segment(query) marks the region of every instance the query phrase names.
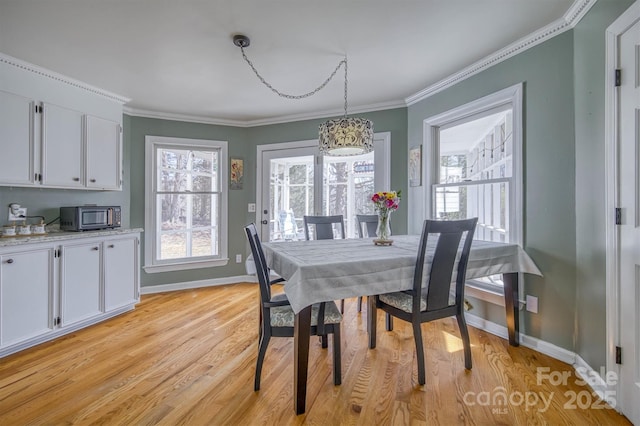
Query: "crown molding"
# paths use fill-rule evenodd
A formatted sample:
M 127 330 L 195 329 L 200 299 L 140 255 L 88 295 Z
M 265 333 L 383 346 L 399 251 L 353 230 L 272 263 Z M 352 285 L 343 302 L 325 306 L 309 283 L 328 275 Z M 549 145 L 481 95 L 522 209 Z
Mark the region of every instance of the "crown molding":
M 241 120 L 219 119 L 203 116 L 198 116 L 146 110 L 125 106 L 123 110 L 125 114 L 132 116 L 148 118 L 171 120 L 207 124 L 239 127 L 245 128 L 277 124 L 339 116 L 343 115 L 345 109 L 334 109 L 317 112 L 296 114 L 274 117 L 265 119 L 249 120 Z M 349 115 L 357 114 L 390 109 L 407 107 L 403 99 L 389 102 L 365 105 L 349 109 Z
M 87 84 L 55 72 L 10 56 L 0 52 L 0 62 L 20 69 L 26 71 L 69 85 L 106 98 L 113 101 L 123 104 L 128 103 L 131 99 Z
M 566 12 L 563 17 L 517 41 L 494 53 L 478 61 L 458 72 L 447 77 L 405 99 L 406 106 L 410 106 L 448 88 L 505 60 L 525 51 L 558 35 L 575 27 L 594 4 L 598 0 L 575 0 L 571 7 Z

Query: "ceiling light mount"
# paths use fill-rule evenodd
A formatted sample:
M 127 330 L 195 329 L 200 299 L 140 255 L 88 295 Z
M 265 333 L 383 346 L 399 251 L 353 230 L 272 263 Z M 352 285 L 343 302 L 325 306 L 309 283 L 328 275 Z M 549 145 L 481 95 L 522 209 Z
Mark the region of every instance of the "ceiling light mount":
M 259 73 L 253 64 L 246 55 L 244 49 L 250 45 L 250 39 L 242 34 L 235 34 L 233 38 L 233 43 L 240 48 L 244 59 L 261 82 L 278 96 L 289 99 L 302 99 L 313 95 L 324 88 L 335 76 L 340 67 L 344 65 L 344 116 L 339 119 L 327 121 L 319 126 L 319 148 L 320 152 L 327 155 L 339 156 L 358 155 L 373 151 L 373 121 L 361 118 L 347 118 L 347 96 L 348 80 L 347 76 L 348 66 L 346 57 L 340 61 L 332 73 L 320 86 L 309 92 L 298 95 L 293 95 L 281 92 L 268 83 Z
M 242 34 L 237 34 L 233 36 L 233 44 L 239 47 L 242 48 L 248 47 L 250 44 L 250 38 Z

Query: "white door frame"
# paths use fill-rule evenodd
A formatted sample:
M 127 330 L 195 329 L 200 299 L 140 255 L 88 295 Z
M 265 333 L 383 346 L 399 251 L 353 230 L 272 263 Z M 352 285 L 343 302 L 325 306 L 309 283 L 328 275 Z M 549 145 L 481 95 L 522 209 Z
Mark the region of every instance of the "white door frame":
M 261 182 L 263 170 L 263 155 L 266 151 L 283 150 L 295 148 L 303 148 L 319 144 L 317 140 L 303 140 L 305 141 L 284 142 L 271 144 L 257 145 L 256 149 L 256 208 L 255 223 L 258 227 L 262 218 L 262 200 L 263 196 L 261 188 L 262 182 Z M 385 191 L 390 190 L 391 134 L 390 132 L 374 133 L 375 163 L 383 165 L 383 173 L 376 173 L 374 179 L 376 190 Z
M 619 229 L 615 224 L 615 208 L 619 206 L 619 182 L 618 178 L 619 166 L 619 130 L 618 126 L 619 106 L 619 89 L 614 86 L 615 76 L 615 71 L 619 66 L 619 37 L 640 19 L 640 2 L 636 1 L 613 23 L 606 30 L 606 67 L 605 90 L 605 146 L 606 200 L 605 204 L 606 232 L 606 324 L 607 340 L 606 363 L 607 371 L 619 372 L 619 368 L 616 362 L 616 348 L 620 341 L 620 326 L 619 322 L 620 308 L 620 282 L 618 265 L 619 261 Z M 611 389 L 617 396 L 621 390 L 619 380 Z

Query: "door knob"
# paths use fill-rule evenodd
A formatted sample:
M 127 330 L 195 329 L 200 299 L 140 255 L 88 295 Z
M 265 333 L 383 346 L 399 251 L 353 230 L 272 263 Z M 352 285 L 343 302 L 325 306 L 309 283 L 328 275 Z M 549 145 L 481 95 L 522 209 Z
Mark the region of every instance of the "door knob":
M 266 220 L 262 220 L 261 223 L 265 225 L 269 224 L 267 223 L 269 222 L 265 219 Z

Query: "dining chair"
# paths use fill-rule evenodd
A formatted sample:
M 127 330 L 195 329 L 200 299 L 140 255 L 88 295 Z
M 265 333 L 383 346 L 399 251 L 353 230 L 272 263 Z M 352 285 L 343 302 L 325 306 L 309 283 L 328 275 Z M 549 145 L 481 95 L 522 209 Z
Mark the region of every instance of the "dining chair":
M 359 238 L 372 237 L 378 236 L 377 235 L 378 216 L 374 214 L 375 215 L 356 215 L 357 225 L 357 229 Z M 366 233 L 364 232 L 366 229 Z
M 254 385 L 254 390 L 259 391 L 260 385 L 261 371 L 266 351 L 271 337 L 294 337 L 294 328 L 295 314 L 285 294 L 271 295 L 271 284 L 266 259 L 255 225 L 251 223 L 244 228 L 252 253 L 256 268 L 260 292 L 261 312 L 260 320 L 261 324 L 259 335 L 259 346 Z M 333 373 L 334 385 L 341 385 L 341 348 L 340 327 L 342 316 L 335 303 L 334 301 L 318 303 L 312 306 L 311 323 L 311 335 L 325 336 L 333 333 Z
M 305 236 L 306 240 L 311 240 L 310 236 L 313 235 L 315 240 L 331 239 L 335 239 L 334 227 L 340 230 L 340 239 L 346 239 L 344 220 L 343 215 L 319 216 L 304 216 L 303 218 Z M 344 313 L 344 298 L 341 301 L 341 313 Z M 323 341 L 323 347 L 326 347 L 326 338 Z
M 333 215 L 329 216 L 303 216 L 304 231 L 306 240 L 315 239 L 315 240 L 330 239 L 335 239 L 335 229 L 339 230 L 340 234 L 339 238 L 343 239 L 346 238 L 344 220 L 343 215 Z
M 421 328 L 422 323 L 452 316 L 456 317 L 463 343 L 465 364 L 466 369 L 472 369 L 471 350 L 469 336 L 464 316 L 464 290 L 467 264 L 477 218 L 463 220 L 449 221 L 424 220 L 414 274 L 412 290 L 382 294 L 374 296 L 375 308 L 372 313 L 372 321 L 376 321 L 376 310 L 381 309 L 392 316 L 411 323 L 413 329 L 418 367 L 418 380 L 421 386 L 425 384 L 425 364 Z M 435 248 L 432 256 L 426 256 L 428 242 L 435 238 Z M 393 327 L 392 321 L 387 321 L 387 330 L 391 331 Z M 372 329 L 373 340 L 375 344 L 375 329 Z

